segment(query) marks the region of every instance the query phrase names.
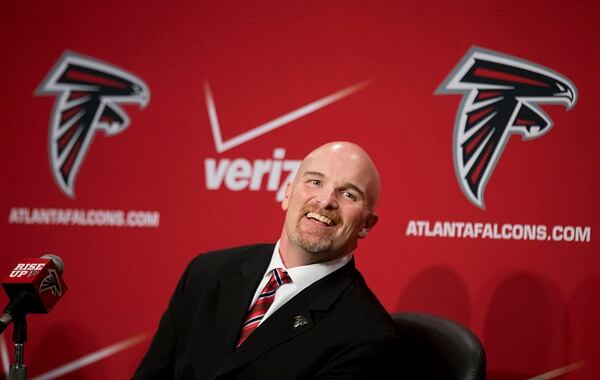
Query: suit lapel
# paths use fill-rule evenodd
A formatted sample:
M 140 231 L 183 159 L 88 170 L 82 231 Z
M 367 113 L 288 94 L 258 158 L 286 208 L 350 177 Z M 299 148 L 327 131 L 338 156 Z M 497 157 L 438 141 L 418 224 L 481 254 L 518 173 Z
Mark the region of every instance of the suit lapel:
M 233 351 L 245 316 L 255 290 L 270 260 L 273 246 L 262 246 L 254 250 L 242 264 L 237 264 L 233 271 L 216 284 L 218 290 L 214 296 L 215 300 L 214 306 L 206 305 L 200 305 L 188 340 L 187 355 L 188 368 L 194 368 L 195 363 L 212 363 L 206 365 L 206 375 L 215 371 L 221 366 L 217 363 L 224 363 Z M 188 377 L 202 377 L 202 371 Z M 216 368 L 211 368 L 212 364 Z
M 221 281 L 219 288 L 218 304 L 215 311 L 215 315 L 220 316 L 214 336 L 221 337 L 223 344 L 233 349 L 236 343 L 251 300 L 258 285 L 270 260 L 271 256 L 264 254 L 256 254 L 241 265 L 239 273 L 232 277 Z
M 350 284 L 357 273 L 353 260 L 337 271 L 316 282 L 298 294 L 275 312 L 247 338 L 245 342 L 236 350 L 217 373 L 214 378 L 248 363 L 260 357 L 263 353 L 308 331 L 314 327 L 313 312 L 318 311 L 327 311 L 335 301 Z M 238 328 L 238 334 L 242 322 L 241 318 Z

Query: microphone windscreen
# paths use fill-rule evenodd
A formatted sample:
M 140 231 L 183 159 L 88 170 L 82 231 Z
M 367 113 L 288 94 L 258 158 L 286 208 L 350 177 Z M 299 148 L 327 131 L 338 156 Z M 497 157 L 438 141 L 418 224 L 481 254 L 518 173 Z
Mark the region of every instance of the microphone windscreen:
M 64 263 L 62 259 L 58 256 L 53 254 L 46 254 L 40 257 L 44 259 L 48 259 L 52 260 L 55 265 L 58 271 L 62 276 L 64 269 Z

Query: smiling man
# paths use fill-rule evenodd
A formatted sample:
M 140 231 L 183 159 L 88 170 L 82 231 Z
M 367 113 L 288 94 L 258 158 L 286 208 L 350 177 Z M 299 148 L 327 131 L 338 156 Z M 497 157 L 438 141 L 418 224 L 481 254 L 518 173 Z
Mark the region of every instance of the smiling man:
M 287 212 L 281 238 L 280 253 L 285 264 L 289 267 L 312 264 L 339 258 L 349 254 L 356 248 L 358 239 L 366 238 L 368 232 L 376 223 L 378 219 L 374 212 L 379 195 L 380 182 L 378 173 L 370 158 L 363 149 L 354 144 L 346 142 L 334 142 L 323 146 L 310 153 L 303 161 L 294 181 L 288 186 L 282 208 Z
M 295 179 L 287 188 L 282 207 L 286 214 L 281 236 L 276 245 L 255 245 L 201 254 L 193 260 L 180 280 L 148 351 L 134 376 L 135 379 L 365 379 L 380 378 L 392 372 L 397 364 L 397 339 L 393 322 L 355 267 L 353 256 L 359 240 L 365 238 L 378 221 L 375 210 L 380 188 L 379 174 L 367 153 L 357 145 L 349 142 L 332 142 L 317 148 L 304 159 Z

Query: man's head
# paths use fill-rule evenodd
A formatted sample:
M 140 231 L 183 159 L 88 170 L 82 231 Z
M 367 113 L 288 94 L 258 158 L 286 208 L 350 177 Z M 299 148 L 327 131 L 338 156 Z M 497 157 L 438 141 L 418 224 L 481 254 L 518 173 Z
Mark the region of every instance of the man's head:
M 378 218 L 374 211 L 379 196 L 380 186 L 379 174 L 367 153 L 358 145 L 347 142 L 333 142 L 324 145 L 311 152 L 303 161 L 293 182 L 288 185 L 282 207 L 286 214 L 281 240 L 280 250 L 286 266 L 290 267 L 331 260 L 350 253 L 356 248 L 358 240 L 366 237 L 371 228 L 376 224 Z

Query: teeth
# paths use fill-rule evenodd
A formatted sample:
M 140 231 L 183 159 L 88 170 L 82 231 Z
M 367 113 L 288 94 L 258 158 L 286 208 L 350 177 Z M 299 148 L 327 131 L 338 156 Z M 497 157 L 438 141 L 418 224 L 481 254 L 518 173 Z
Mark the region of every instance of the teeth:
M 333 221 L 330 219 L 324 216 L 311 212 L 310 211 L 307 215 L 308 219 L 309 218 L 315 219 L 323 223 L 328 225 L 328 226 L 332 225 Z

